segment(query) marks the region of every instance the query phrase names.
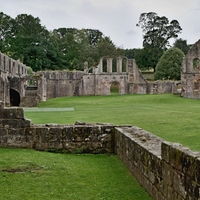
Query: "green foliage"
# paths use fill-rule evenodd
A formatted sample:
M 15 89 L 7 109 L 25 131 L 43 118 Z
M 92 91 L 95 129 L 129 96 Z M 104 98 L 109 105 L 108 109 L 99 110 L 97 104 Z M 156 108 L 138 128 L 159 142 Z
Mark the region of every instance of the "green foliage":
M 170 142 L 178 142 L 195 150 L 200 150 L 199 141 L 199 128 L 200 130 L 199 117 L 200 110 L 199 101 L 191 99 L 180 98 L 180 96 L 171 94 L 151 95 L 116 95 L 104 96 L 90 96 L 57 98 L 49 100 L 46 102 L 41 102 L 39 105 L 40 108 L 52 108 L 59 107 L 61 108 L 74 107 L 75 111 L 51 112 L 25 112 L 25 116 L 30 119 L 32 119 L 32 122 L 38 124 L 54 123 L 63 124 L 73 124 L 77 121 L 95 123 L 99 122 L 104 123 L 112 123 L 117 125 L 128 124 L 142 128 Z
M 137 25 L 138 26 L 142 28 L 142 32 L 144 33 L 143 38 L 143 45 L 148 57 L 151 56 L 150 62 L 149 60 L 146 65 L 149 66 L 151 65 L 154 69 L 155 71 L 155 68 L 164 50 L 166 50 L 167 46 L 169 46 L 169 39 L 173 38 L 177 38 L 182 29 L 177 20 L 172 20 L 171 22 L 164 16 L 161 17 L 157 15 L 158 14 L 154 12 L 151 12 L 147 13 L 142 13 L 140 16 L 139 21 Z
M 185 55 L 187 54 L 189 50 L 191 45 L 189 45 L 187 44 L 187 40 L 184 40 L 180 38 L 181 39 L 177 39 L 173 45 L 173 47 L 176 47 L 182 50 Z
M 180 49 L 176 48 L 170 48 L 170 49 L 166 51 L 160 59 L 156 67 L 156 72 L 154 75 L 155 80 L 162 79 L 179 80 L 180 80 L 181 70 L 181 66 L 184 55 L 184 54 Z
M 98 30 L 90 29 L 63 28 L 59 28 L 49 32 L 45 27 L 41 25 L 39 17 L 35 18 L 31 15 L 23 14 L 19 15 L 14 19 L 0 12 L 0 51 L 17 60 L 19 60 L 28 66 L 32 67 L 33 71 L 48 70 L 46 69 L 52 70 L 67 69 L 72 70 L 74 69 L 79 70 L 83 70 L 85 61 L 87 61 L 90 67 L 97 65 L 101 56 L 120 56 L 123 51 L 115 46 L 109 37 L 104 36 L 102 32 Z
M 0 51 L 3 52 L 7 52 L 9 55 L 9 48 L 11 40 L 13 37 L 13 31 L 12 31 L 13 29 L 14 21 L 11 17 L 7 15 L 2 12 L 0 12 Z
M 29 75 L 33 74 L 33 71 L 31 67 L 28 67 L 28 74 L 31 74 Z
M 127 169 L 117 156 L 113 155 L 96 155 L 84 154 L 80 155 L 66 154 L 57 154 L 45 152 L 41 152 L 25 149 L 5 149 L 1 148 L 0 151 L 1 156 L 0 165 L 0 192 L 1 194 L 0 199 L 5 200 L 21 199 L 26 200 L 35 199 L 42 200 L 65 200 L 63 199 L 72 200 L 76 199 L 78 200 L 85 199 L 83 200 L 100 199 L 114 199 L 118 200 L 125 199 L 131 199 L 135 200 L 142 199 L 152 199 L 136 180 L 128 171 Z

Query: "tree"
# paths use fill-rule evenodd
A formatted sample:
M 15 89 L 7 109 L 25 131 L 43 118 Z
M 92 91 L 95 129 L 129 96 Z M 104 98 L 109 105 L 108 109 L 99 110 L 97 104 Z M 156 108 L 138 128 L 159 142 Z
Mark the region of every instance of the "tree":
M 8 50 L 10 45 L 10 41 L 13 36 L 13 32 L 12 31 L 13 27 L 13 23 L 14 19 L 7 15 L 2 12 L 0 12 L 0 51 L 7 54 L 10 52 Z
M 61 69 L 60 62 L 60 58 L 56 41 L 54 39 L 46 28 L 40 24 L 40 18 L 35 18 L 31 15 L 23 14 L 19 14 L 15 19 L 12 27 L 12 31 L 14 35 L 12 38 L 9 49 L 10 56 L 15 59 L 18 59 L 25 64 L 30 67 L 35 71 L 43 70 L 48 69 Z
M 176 80 L 180 80 L 181 68 L 182 61 L 185 55 L 179 48 L 172 47 L 174 48 L 171 48 L 164 53 L 160 59 L 156 67 L 156 73 L 154 74 L 154 78 L 155 80 L 162 79 Z
M 184 40 L 180 38 L 181 39 L 177 39 L 173 45 L 173 47 L 176 47 L 182 50 L 185 55 L 187 54 L 190 48 L 190 45 L 187 44 L 187 40 Z
M 164 17 L 165 16 L 160 17 L 154 12 L 150 12 L 148 13 L 142 13 L 140 16 L 137 26 L 142 28 L 142 32 L 144 33 L 143 38 L 143 47 L 146 49 L 151 49 L 151 54 L 152 54 L 154 58 L 154 62 L 152 67 L 155 69 L 157 63 L 159 59 L 163 53 L 169 45 L 169 39 L 173 38 L 177 38 L 182 29 L 177 20 L 173 20 L 169 22 L 168 18 Z

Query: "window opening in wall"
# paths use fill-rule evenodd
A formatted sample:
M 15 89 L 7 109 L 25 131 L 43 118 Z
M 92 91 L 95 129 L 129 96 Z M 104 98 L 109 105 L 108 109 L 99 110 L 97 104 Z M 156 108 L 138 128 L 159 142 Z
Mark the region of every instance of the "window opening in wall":
M 9 59 L 9 72 L 11 72 L 11 59 Z
M 112 61 L 112 72 L 117 72 L 117 61 L 118 60 L 114 59 Z
M 15 72 L 15 62 L 13 62 L 12 67 L 12 72 L 16 73 Z
M 127 59 L 125 58 L 123 58 L 122 63 L 122 72 L 127 72 Z
M 18 65 L 18 74 L 20 74 L 20 65 Z
M 6 69 L 6 62 L 5 57 L 4 55 L 3 63 L 4 67 L 4 72 Z
M 108 72 L 107 69 L 107 60 L 105 59 L 103 59 L 103 72 Z
M 110 88 L 110 94 L 113 95 L 119 94 L 119 83 L 117 82 L 112 82 Z
M 195 69 L 199 68 L 200 70 L 200 60 L 198 58 L 194 58 L 196 59 L 193 59 L 193 69 Z
M 12 89 L 10 89 L 10 106 L 19 106 L 20 104 L 20 96 L 18 92 Z
M 88 73 L 93 73 L 93 68 L 92 67 L 90 68 L 89 69 Z

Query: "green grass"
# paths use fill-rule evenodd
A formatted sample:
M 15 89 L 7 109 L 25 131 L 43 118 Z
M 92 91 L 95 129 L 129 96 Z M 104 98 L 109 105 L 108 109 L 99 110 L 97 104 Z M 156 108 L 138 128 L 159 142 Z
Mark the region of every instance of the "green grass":
M 45 152 L 40 152 L 32 150 L 22 149 L 7 149 L 1 148 L 0 151 L 1 156 L 0 159 L 0 199 L 3 200 L 78 200 L 137 200 L 145 199 L 146 200 L 151 199 L 145 191 L 128 171 L 118 157 L 113 155 L 98 155 L 84 154 L 80 155 L 74 154 L 56 154 Z
M 120 95 L 98 96 L 69 97 L 52 99 L 39 104 L 39 108 L 54 108 L 58 107 L 60 108 L 73 107 L 76 111 L 50 112 L 29 112 L 25 113 L 25 116 L 30 119 L 36 124 L 54 123 L 63 124 L 73 124 L 77 121 L 81 121 L 95 123 L 95 122 L 112 123 L 118 125 L 125 124 L 129 124 L 140 127 L 168 141 L 181 143 L 185 146 L 189 146 L 193 150 L 200 150 L 200 101 L 198 100 L 182 98 L 178 96 L 170 94 L 163 94 L 161 95 Z

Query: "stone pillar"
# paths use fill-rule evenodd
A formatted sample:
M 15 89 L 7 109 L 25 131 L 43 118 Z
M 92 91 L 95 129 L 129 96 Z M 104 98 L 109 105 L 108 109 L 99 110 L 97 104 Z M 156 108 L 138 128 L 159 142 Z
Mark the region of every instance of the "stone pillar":
M 107 71 L 108 73 L 112 73 L 112 60 L 114 59 L 110 58 L 107 58 Z
M 99 73 L 102 73 L 103 69 L 103 58 L 100 59 L 99 69 Z
M 117 71 L 118 73 L 122 73 L 122 58 L 120 56 L 117 60 Z

